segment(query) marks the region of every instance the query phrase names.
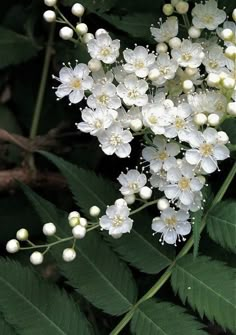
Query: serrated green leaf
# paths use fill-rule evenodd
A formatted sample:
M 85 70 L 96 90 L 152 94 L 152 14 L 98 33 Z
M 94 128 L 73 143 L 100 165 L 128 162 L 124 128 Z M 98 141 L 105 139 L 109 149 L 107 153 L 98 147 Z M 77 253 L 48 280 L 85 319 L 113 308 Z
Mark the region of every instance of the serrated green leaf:
M 194 257 L 197 257 L 198 253 L 200 238 L 200 230 L 203 213 L 203 210 L 201 209 L 194 213 L 193 212 L 192 218 L 194 218 L 193 221 L 193 236 L 194 240 L 193 253 Z
M 17 334 L 13 328 L 7 323 L 3 317 L 3 314 L 2 316 L 0 312 L 0 327 L 1 335 L 17 335 Z
M 210 236 L 214 241 L 218 243 L 223 247 L 235 253 L 236 253 L 236 201 L 222 201 L 212 208 L 212 210 L 208 213 L 207 218 L 207 230 Z
M 236 315 L 235 282 L 236 271 L 220 262 L 205 256 L 199 256 L 194 261 L 192 255 L 190 254 L 178 260 L 172 273 L 171 282 L 173 289 L 180 297 L 184 305 L 187 301 L 195 311 L 196 309 L 202 318 L 205 315 L 210 321 L 215 321 L 224 328 L 227 328 L 233 332 L 236 331 L 235 315 Z
M 106 179 L 101 177 L 97 176 L 94 172 L 82 169 L 48 152 L 40 151 L 40 153 L 52 162 L 59 169 L 66 179 L 76 202 L 81 209 L 85 215 L 89 215 L 89 208 L 94 205 L 99 206 L 104 213 L 108 204 L 112 203 L 120 196 L 115 187 L 111 182 L 106 181 Z
M 62 260 L 62 256 L 63 249 L 67 247 L 68 243 L 51 249 L 51 253 L 56 259 L 60 269 L 68 280 L 69 284 L 73 286 L 78 292 L 90 301 L 95 306 L 112 315 L 118 315 L 122 314 L 128 310 L 136 300 L 136 287 L 129 269 L 125 264 L 121 262 L 115 254 L 95 232 L 89 232 L 84 239 L 77 242 L 75 246 L 77 256 L 73 263 L 68 264 Z M 55 223 L 57 227 L 57 233 L 62 238 L 71 236 L 71 230 L 66 219 L 66 214 L 61 211 L 58 211 L 56 207 L 49 202 L 43 199 L 24 184 L 22 187 L 25 193 L 40 216 L 43 222 L 50 221 Z
M 179 306 L 172 304 L 168 302 L 160 302 L 158 303 L 153 299 L 145 302 L 139 305 L 132 319 L 131 324 L 131 330 L 133 334 L 142 335 L 181 335 L 185 334 L 190 335 L 206 335 L 207 333 L 201 329 L 205 326 L 199 322 L 192 316 L 186 313 L 187 311 L 183 308 Z
M 57 335 L 67 335 L 90 334 L 87 322 L 82 315 L 78 307 L 75 303 L 65 292 L 60 290 L 55 286 L 48 283 L 39 278 L 35 273 L 28 268 L 22 266 L 16 262 L 0 259 L 0 310 L 3 314 L 6 321 L 14 327 L 20 335 L 40 335 L 44 334 Z
M 0 27 L 0 37 L 1 35 L 0 44 L 0 69 L 10 65 L 15 65 L 28 60 L 33 57 L 37 54 L 37 50 L 30 39 L 28 37 L 19 34 L 11 30 L 7 29 L 3 27 Z

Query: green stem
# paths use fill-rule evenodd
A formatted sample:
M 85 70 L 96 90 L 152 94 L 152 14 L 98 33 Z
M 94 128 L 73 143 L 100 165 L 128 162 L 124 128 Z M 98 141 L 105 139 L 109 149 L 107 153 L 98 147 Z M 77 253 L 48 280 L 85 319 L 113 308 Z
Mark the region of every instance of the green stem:
M 133 215 L 137 213 L 145 208 L 155 204 L 157 204 L 157 200 L 153 200 L 153 201 L 146 203 L 138 208 L 130 212 L 130 215 Z
M 170 277 L 174 266 L 176 261 L 177 260 L 187 254 L 192 247 L 194 242 L 193 235 L 191 237 L 179 253 L 174 261 L 170 265 L 159 279 L 155 284 L 130 310 L 123 318 L 115 328 L 109 335 L 115 335 L 119 334 L 122 329 L 126 326 L 131 319 L 137 307 L 143 302 L 149 299 L 154 296 Z M 202 223 L 200 229 L 201 233 L 204 228 L 206 224 L 206 218 L 210 210 L 219 202 L 220 202 L 226 192 L 236 173 L 236 164 L 235 162 L 227 177 L 214 198 L 210 207 L 203 217 Z

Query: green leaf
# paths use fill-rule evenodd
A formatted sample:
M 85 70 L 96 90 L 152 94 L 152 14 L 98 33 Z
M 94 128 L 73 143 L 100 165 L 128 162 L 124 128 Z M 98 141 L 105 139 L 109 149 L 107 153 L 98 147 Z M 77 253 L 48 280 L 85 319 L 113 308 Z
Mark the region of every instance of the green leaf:
M 226 132 L 229 137 L 230 143 L 232 144 L 236 144 L 236 122 L 235 118 L 228 118 L 230 119 L 226 119 L 221 126 L 221 129 Z
M 201 209 L 194 213 L 193 212 L 192 218 L 194 218 L 193 221 L 193 235 L 194 241 L 193 252 L 194 258 L 197 257 L 198 253 L 200 238 L 200 230 L 203 213 L 203 210 Z
M 205 326 L 199 322 L 192 316 L 186 313 L 186 310 L 183 308 L 172 304 L 168 302 L 161 302 L 157 303 L 154 299 L 152 299 L 145 302 L 138 306 L 134 315 L 131 322 L 131 330 L 133 334 L 142 335 L 185 335 L 204 335 L 208 334 L 201 329 Z
M 6 321 L 14 327 L 20 335 L 40 335 L 44 334 L 57 335 L 74 335 L 83 334 L 88 335 L 89 333 L 87 321 L 83 317 L 76 303 L 63 291 L 39 278 L 35 273 L 28 268 L 22 266 L 16 262 L 0 259 L 0 309 L 3 314 Z
M 0 128 L 1 128 L 8 131 L 9 132 L 17 134 L 22 134 L 21 128 L 20 127 L 18 123 L 16 118 L 9 108 L 5 107 L 7 106 L 0 105 Z
M 28 60 L 33 57 L 37 54 L 37 50 L 30 39 L 28 37 L 19 34 L 11 30 L 7 29 L 3 27 L 0 27 L 0 37 L 1 35 L 0 44 L 0 58 L 1 60 L 0 65 L 0 69 L 10 65 L 15 65 Z
M 61 256 L 64 248 L 69 244 L 63 244 L 57 247 L 53 247 L 51 250 L 52 255 L 56 258 L 60 269 L 68 280 L 69 284 L 73 286 L 77 291 L 87 299 L 95 306 L 112 315 L 118 315 L 122 314 L 128 310 L 136 300 L 136 287 L 129 269 L 125 264 L 120 261 L 116 255 L 105 243 L 97 233 L 93 232 L 89 232 L 83 240 L 77 241 L 75 248 L 77 255 L 76 259 L 70 264 L 63 261 Z M 22 187 L 25 193 L 40 216 L 43 222 L 50 221 L 55 223 L 57 227 L 57 233 L 62 238 L 71 236 L 71 229 L 68 224 L 65 212 L 62 216 L 62 211 L 58 211 L 53 205 L 36 194 L 31 189 L 24 185 Z
M 1 314 L 0 312 L 0 325 L 1 335 L 17 335 L 17 334 L 13 328 L 7 323 Z
M 207 230 L 210 236 L 214 241 L 218 243 L 223 247 L 235 253 L 236 253 L 236 201 L 222 201 L 212 208 L 212 210 L 208 213 L 207 218 Z
M 236 313 L 235 286 L 235 278 L 236 272 L 231 268 L 224 265 L 224 263 L 211 259 L 205 256 L 198 256 L 198 258 L 194 260 L 191 254 L 190 254 L 178 260 L 172 274 L 171 283 L 174 290 L 180 297 L 184 304 L 188 302 L 194 310 L 197 310 L 201 317 L 206 316 L 210 321 L 214 321 L 214 320 L 224 328 L 229 328 L 232 332 L 236 331 L 235 317 Z
M 85 170 L 78 167 L 48 152 L 40 151 L 40 153 L 52 162 L 59 169 L 66 179 L 71 190 L 74 196 L 75 201 L 82 210 L 85 215 L 89 215 L 89 208 L 94 205 L 99 206 L 104 213 L 107 206 L 115 201 L 119 196 L 119 194 L 116 190 L 115 186 L 104 178 L 97 176 L 94 172 Z

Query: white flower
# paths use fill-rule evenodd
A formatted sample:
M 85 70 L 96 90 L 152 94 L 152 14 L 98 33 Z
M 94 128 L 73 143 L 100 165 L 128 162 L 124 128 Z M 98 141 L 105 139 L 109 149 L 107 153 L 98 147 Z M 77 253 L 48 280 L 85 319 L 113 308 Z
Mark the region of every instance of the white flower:
M 112 83 L 114 78 L 113 72 L 112 71 L 108 71 L 106 72 L 102 69 L 98 70 L 100 71 L 94 72 L 93 71 L 92 76 L 94 80 L 95 85 L 96 84 L 100 84 L 105 85 L 107 83 Z
M 179 208 L 185 211 L 189 211 L 194 212 L 199 211 L 197 210 L 201 209 L 202 204 L 202 200 L 203 196 L 201 191 L 197 192 L 194 192 L 194 196 L 193 201 L 190 205 L 183 205 L 179 200 L 176 204 Z
M 187 163 L 183 163 L 181 168 L 176 167 L 170 168 L 167 172 L 167 180 L 170 184 L 165 187 L 164 190 L 165 196 L 173 201 L 177 200 L 179 199 L 182 204 L 188 206 L 194 201 L 194 193 L 200 191 L 204 185 L 200 180 L 200 179 L 194 176 L 193 167 Z
M 171 121 L 170 115 L 166 111 L 165 107 L 161 105 L 158 103 L 150 103 L 145 105 L 142 109 L 143 121 L 144 125 L 150 128 L 153 132 L 155 134 L 161 135 L 165 133 L 165 127 L 169 125 Z
M 157 79 L 154 82 L 153 80 L 153 84 L 159 86 L 163 85 L 166 81 L 167 80 L 173 79 L 177 70 L 178 66 L 178 64 L 175 59 L 170 59 L 169 55 L 164 53 L 158 56 L 156 61 L 152 68 L 152 69 L 155 68 L 159 71 L 159 75 Z
M 226 64 L 226 57 L 224 56 L 223 49 L 218 45 L 213 45 L 205 51 L 205 56 L 202 62 L 204 65 L 208 73 L 213 73 L 220 74 L 220 72 L 222 72 Z
M 162 233 L 161 237 L 159 241 L 163 241 L 162 243 L 163 245 L 165 241 L 168 244 L 172 244 L 176 245 L 177 238 L 180 243 L 182 237 L 182 240 L 185 241 L 184 236 L 189 234 L 191 230 L 191 224 L 188 222 L 189 216 L 188 212 L 182 210 L 176 211 L 172 208 L 167 208 L 162 212 L 160 217 L 154 218 L 152 222 L 152 229 L 157 233 Z
M 203 50 L 202 46 L 198 43 L 193 43 L 189 40 L 185 39 L 182 43 L 180 48 L 176 49 L 172 49 L 171 54 L 173 58 L 177 61 L 180 66 L 185 67 L 195 68 L 199 67 L 201 63 L 204 56 Z
M 124 79 L 124 83 L 125 84 L 121 83 L 117 86 L 117 91 L 118 95 L 122 98 L 125 104 L 129 106 L 135 105 L 136 106 L 144 106 L 148 101 L 148 97 L 146 93 L 148 89 L 148 85 L 146 81 L 142 79 L 138 80 L 136 76 L 131 74 Z
M 220 93 L 213 91 L 209 92 L 190 95 L 189 94 L 187 98 L 190 105 L 194 114 L 203 113 L 207 115 L 212 113 L 217 114 L 218 114 L 221 118 L 226 111 L 227 105 L 227 100 L 225 96 Z
M 104 34 L 99 34 L 96 39 L 92 39 L 87 43 L 88 51 L 91 57 L 102 61 L 106 64 L 110 64 L 114 63 L 119 55 L 120 41 L 118 40 L 112 40 L 110 36 L 106 33 L 102 33 Z
M 82 112 L 82 118 L 84 122 L 81 122 L 77 124 L 76 125 L 79 130 L 86 133 L 91 133 L 89 134 L 97 136 L 100 134 L 106 129 L 111 126 L 114 121 L 114 114 L 117 113 L 113 110 L 98 108 L 94 111 L 86 107 Z
M 113 124 L 98 137 L 99 142 L 101 143 L 101 147 L 105 154 L 110 155 L 114 154 L 114 153 L 119 157 L 121 158 L 128 157 L 131 151 L 131 147 L 129 143 L 130 142 L 132 141 L 133 137 L 130 131 L 126 130 L 123 130 L 119 124 Z
M 60 70 L 59 74 L 59 78 L 54 76 L 52 77 L 62 83 L 57 87 L 56 94 L 58 98 L 62 98 L 68 95 L 70 102 L 75 104 L 79 102 L 83 99 L 85 90 L 91 90 L 93 83 L 93 79 L 89 75 L 90 70 L 89 70 L 87 65 L 81 63 L 76 65 L 74 69 L 70 67 L 64 67 Z
M 105 215 L 100 218 L 100 222 L 99 222 L 102 229 L 108 230 L 110 235 L 116 235 L 126 233 L 131 231 L 133 223 L 133 220 L 129 218 L 129 215 L 130 211 L 125 202 L 122 202 L 116 201 L 114 205 L 108 207 L 106 211 L 106 215 Z
M 124 58 L 127 63 L 123 65 L 124 68 L 127 73 L 135 73 L 137 77 L 143 78 L 147 76 L 148 75 L 150 66 L 154 63 L 155 59 L 155 55 L 151 53 L 150 55 L 145 47 L 141 46 L 137 46 L 134 50 L 128 49 L 127 49 L 123 52 Z
M 168 17 L 166 21 L 162 24 L 161 24 L 160 28 L 151 27 L 150 29 L 151 33 L 154 37 L 154 39 L 158 42 L 168 42 L 171 38 L 175 37 L 178 33 L 178 22 L 177 17 L 173 16 L 169 17 Z
M 215 30 L 226 18 L 226 13 L 222 10 L 218 9 L 216 0 L 210 0 L 205 2 L 205 4 L 199 3 L 201 4 L 195 4 L 195 6 L 192 11 L 192 15 L 193 17 L 192 22 L 195 27 L 201 29 L 207 28 L 209 30 Z
M 121 173 L 119 177 L 117 178 L 120 183 L 123 186 L 120 188 L 120 192 L 124 195 L 130 195 L 136 193 L 138 193 L 143 186 L 145 186 L 145 185 L 147 181 L 146 175 L 142 173 L 140 173 L 136 170 L 132 169 L 128 171 L 127 174 Z
M 204 133 L 198 132 L 193 132 L 189 138 L 189 142 L 192 148 L 186 151 L 185 158 L 189 164 L 196 165 L 200 164 L 201 168 L 207 173 L 211 173 L 215 171 L 218 167 L 217 162 L 219 160 L 226 160 L 229 156 L 229 150 L 225 145 L 217 143 L 218 139 L 218 134 L 216 130 L 212 128 L 208 128 L 202 132 Z
M 88 96 L 87 103 L 90 108 L 95 108 L 100 107 L 112 109 L 116 109 L 120 107 L 121 105 L 121 101 L 116 92 L 116 86 L 111 83 L 107 83 L 103 85 L 101 84 L 95 84 L 92 91 L 92 95 Z
M 162 169 L 167 170 L 171 167 L 175 166 L 176 164 L 176 160 L 174 156 L 178 155 L 180 151 L 180 146 L 176 143 L 167 143 L 165 139 L 160 137 L 161 136 L 155 136 L 153 140 L 153 145 L 156 147 L 150 147 L 152 146 L 147 147 L 142 150 L 142 155 L 145 160 L 149 162 L 150 162 L 150 168 L 151 172 L 156 173 L 160 171 Z

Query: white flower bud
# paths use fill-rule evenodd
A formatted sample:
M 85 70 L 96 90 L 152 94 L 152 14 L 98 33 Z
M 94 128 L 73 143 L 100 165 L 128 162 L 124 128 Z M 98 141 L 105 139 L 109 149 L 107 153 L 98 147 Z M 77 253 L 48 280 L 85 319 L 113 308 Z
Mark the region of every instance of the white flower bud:
M 219 76 L 221 81 L 222 81 L 226 78 L 228 78 L 228 77 L 227 73 L 226 73 L 222 71 L 223 72 L 220 72 Z
M 123 206 L 127 206 L 127 202 L 122 198 L 119 199 L 118 198 L 115 202 L 115 205 L 118 206 L 122 207 Z
M 75 3 L 72 7 L 71 10 L 72 14 L 78 17 L 82 17 L 84 13 L 85 9 L 83 5 L 79 3 Z
M 56 5 L 57 1 L 58 0 L 44 0 L 44 4 L 49 7 L 52 7 Z
M 99 216 L 99 215 L 101 211 L 101 209 L 97 206 L 92 206 L 89 210 L 89 212 L 92 217 L 96 217 Z
M 28 240 L 29 235 L 28 230 L 27 230 L 23 228 L 19 230 L 18 230 L 16 234 L 16 238 L 20 241 L 24 241 Z
M 236 7 L 233 11 L 232 16 L 233 19 L 236 23 Z
M 233 60 L 236 58 L 236 46 L 232 45 L 231 45 L 227 47 L 225 51 L 225 56 L 230 59 Z
M 43 263 L 44 256 L 43 255 L 41 252 L 36 251 L 32 253 L 30 257 L 30 262 L 34 265 L 39 265 Z
M 192 76 L 194 76 L 197 72 L 197 68 L 194 68 L 186 67 L 185 71 L 187 75 L 191 77 Z
M 227 134 L 223 131 L 219 131 L 217 135 L 217 142 L 221 144 L 227 144 L 229 142 L 229 138 Z
M 102 67 L 102 64 L 100 60 L 95 59 L 91 59 L 88 63 L 88 69 L 89 67 L 90 71 L 95 72 L 99 71 Z
M 173 101 L 169 99 L 165 99 L 165 101 L 163 103 L 164 107 L 167 108 L 173 108 L 174 106 L 174 105 Z
M 190 80 L 184 80 L 183 84 L 183 88 L 185 92 L 188 92 L 193 89 L 194 86 L 192 81 Z
M 235 86 L 235 80 L 232 78 L 228 78 L 230 77 L 223 79 L 223 83 L 222 81 L 224 88 L 229 89 L 233 89 Z
M 197 176 L 198 179 L 202 185 L 204 185 L 206 181 L 206 178 L 202 175 Z
M 231 116 L 236 116 L 236 102 L 229 102 L 227 106 L 227 110 L 228 114 L 233 115 Z
M 199 114 L 195 114 L 193 119 L 194 119 L 195 124 L 200 125 L 198 126 L 206 124 L 207 120 L 207 118 L 205 114 L 203 113 L 197 113 Z
M 207 82 L 208 86 L 212 87 L 216 87 L 220 82 L 220 77 L 219 75 L 214 73 L 210 73 L 207 78 Z
M 160 211 L 162 211 L 166 209 L 170 206 L 169 201 L 165 198 L 160 198 L 159 200 L 158 198 L 157 206 Z
M 96 39 L 99 35 L 103 34 L 107 34 L 107 31 L 105 29 L 101 28 L 99 29 L 95 32 Z
M 66 26 L 62 28 L 61 28 L 59 32 L 59 36 L 64 40 L 70 40 L 73 36 L 73 30 L 70 28 Z
M 74 212 L 69 213 L 68 218 L 69 224 L 72 228 L 73 227 L 77 225 L 80 224 L 80 214 L 76 211 L 72 211 Z
M 214 126 L 215 126 L 219 125 L 220 121 L 220 118 L 218 114 L 213 113 L 208 116 L 208 121 L 209 125 Z
M 75 226 L 72 230 L 72 233 L 75 238 L 78 239 L 83 239 L 85 237 L 86 233 L 86 228 L 80 225 Z
M 174 11 L 174 7 L 170 4 L 166 4 L 162 7 L 163 13 L 167 16 L 168 16 L 172 15 Z
M 152 189 L 146 186 L 145 186 L 141 188 L 139 192 L 140 197 L 145 200 L 147 200 L 151 198 L 152 194 Z
M 177 12 L 180 14 L 185 14 L 187 13 L 189 8 L 189 4 L 187 2 L 183 1 L 179 1 L 176 5 L 175 7 Z
M 44 12 L 43 17 L 46 22 L 50 23 L 55 21 L 56 19 L 56 14 L 55 12 L 51 10 L 48 10 Z
M 150 71 L 148 75 L 148 78 L 152 81 L 156 81 L 160 75 L 160 71 L 156 68 L 155 68 L 151 70 Z
M 86 35 L 84 34 L 88 33 L 88 26 L 84 23 L 78 23 L 76 26 L 76 31 L 81 35 Z
M 174 37 L 170 39 L 168 43 L 171 48 L 174 49 L 179 49 L 181 45 L 182 42 L 181 42 L 180 38 L 176 37 Z
M 228 41 L 232 40 L 232 39 L 234 35 L 232 30 L 227 28 L 228 29 L 223 29 L 222 33 L 221 31 L 221 36 L 224 41 Z
M 83 35 L 82 39 L 85 44 L 87 44 L 90 40 L 94 39 L 94 35 L 91 33 L 87 33 Z
M 136 199 L 134 194 L 132 194 L 124 196 L 124 201 L 125 199 L 126 203 L 130 205 L 134 203 L 135 202 L 135 198 Z
M 6 245 L 6 249 L 8 253 L 15 253 L 19 251 L 20 247 L 20 246 L 19 242 L 15 239 L 12 239 L 8 241 Z
M 65 248 L 67 249 L 64 249 L 62 256 L 63 260 L 67 262 L 69 262 L 73 261 L 76 257 L 76 253 L 74 249 L 70 248 Z
M 159 42 L 156 46 L 156 52 L 161 53 L 166 53 L 168 51 L 168 47 L 166 43 L 162 42 L 160 44 Z
M 80 219 L 80 224 L 79 222 L 80 226 L 81 226 L 86 228 L 88 224 L 87 219 L 82 217 Z
M 110 234 L 110 236 L 111 236 L 115 239 L 119 239 L 122 235 L 122 233 L 118 233 L 120 234 Z
M 189 36 L 194 39 L 199 38 L 201 34 L 201 30 L 193 26 L 191 26 L 188 31 Z
M 43 232 L 45 236 L 53 236 L 56 232 L 56 226 L 52 223 L 50 222 L 43 225 Z
M 143 124 L 141 120 L 139 119 L 133 119 L 135 120 L 131 120 L 130 123 L 130 128 L 135 132 L 140 131 L 142 128 Z

